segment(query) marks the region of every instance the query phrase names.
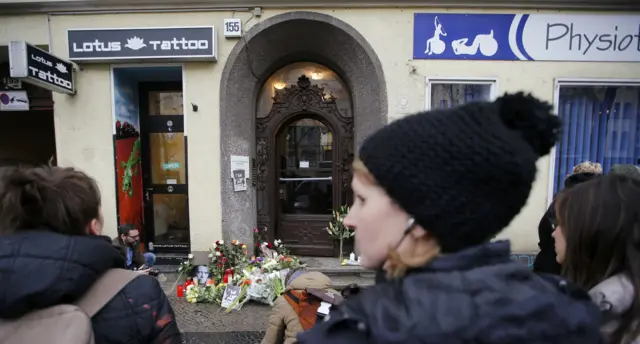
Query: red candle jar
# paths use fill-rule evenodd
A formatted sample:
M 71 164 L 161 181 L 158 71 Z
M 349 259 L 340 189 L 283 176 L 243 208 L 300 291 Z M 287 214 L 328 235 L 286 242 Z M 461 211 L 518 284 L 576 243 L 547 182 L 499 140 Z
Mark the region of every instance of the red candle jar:
M 176 288 L 177 296 L 178 298 L 182 298 L 184 295 L 184 289 L 183 285 L 177 285 L 177 290 Z

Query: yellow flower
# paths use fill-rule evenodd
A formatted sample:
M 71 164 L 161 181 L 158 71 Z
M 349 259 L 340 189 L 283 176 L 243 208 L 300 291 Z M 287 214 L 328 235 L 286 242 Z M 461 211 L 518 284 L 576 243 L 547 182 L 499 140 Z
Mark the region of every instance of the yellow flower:
M 248 248 L 247 247 L 246 244 L 243 244 L 241 247 L 244 249 Z

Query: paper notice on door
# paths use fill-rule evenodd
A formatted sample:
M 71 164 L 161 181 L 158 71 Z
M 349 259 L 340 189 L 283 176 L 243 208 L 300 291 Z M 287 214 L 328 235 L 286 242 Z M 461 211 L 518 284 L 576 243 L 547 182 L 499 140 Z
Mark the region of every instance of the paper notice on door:
M 309 161 L 300 161 L 299 168 L 309 168 Z
M 177 184 L 177 180 L 175 179 L 167 179 L 166 182 L 167 185 L 173 185 Z

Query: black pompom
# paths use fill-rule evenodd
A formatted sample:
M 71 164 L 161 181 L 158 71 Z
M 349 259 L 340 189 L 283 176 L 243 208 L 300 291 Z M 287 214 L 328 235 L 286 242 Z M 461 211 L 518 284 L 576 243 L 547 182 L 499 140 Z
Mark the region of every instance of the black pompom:
M 549 153 L 551 149 L 556 143 L 560 135 L 561 123 L 560 119 L 552 113 L 552 108 L 551 104 L 540 100 L 529 94 L 520 92 L 513 94 L 506 94 L 496 100 L 500 117 L 507 127 L 520 132 L 525 140 L 539 156 L 543 156 Z

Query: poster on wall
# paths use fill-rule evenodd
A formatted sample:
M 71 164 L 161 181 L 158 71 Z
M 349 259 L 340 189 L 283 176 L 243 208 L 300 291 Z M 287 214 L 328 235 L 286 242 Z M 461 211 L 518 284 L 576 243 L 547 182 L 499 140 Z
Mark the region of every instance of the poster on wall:
M 640 15 L 558 14 L 469 14 L 437 13 L 415 13 L 414 18 L 414 30 L 413 55 L 414 59 L 485 60 L 575 61 L 624 62 L 640 62 Z
M 118 219 L 120 225 L 127 223 L 132 224 L 139 228 L 143 228 L 143 191 L 141 157 L 141 147 L 139 127 L 138 100 L 137 84 L 129 80 L 115 70 L 114 71 L 114 125 L 115 165 L 117 181 Z
M 234 190 L 235 192 L 247 190 L 247 179 L 250 178 L 249 171 L 249 156 L 231 156 L 231 173 L 233 184 Z

